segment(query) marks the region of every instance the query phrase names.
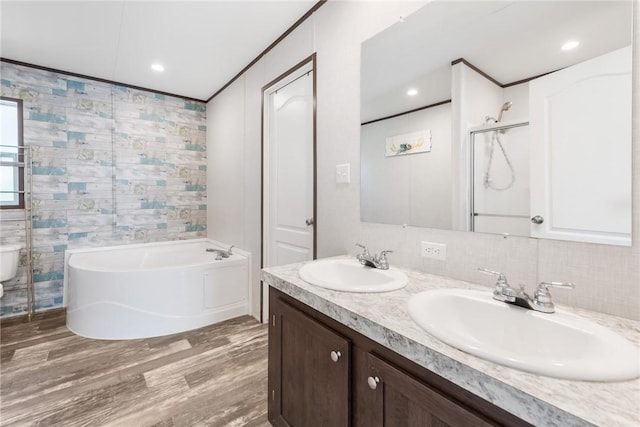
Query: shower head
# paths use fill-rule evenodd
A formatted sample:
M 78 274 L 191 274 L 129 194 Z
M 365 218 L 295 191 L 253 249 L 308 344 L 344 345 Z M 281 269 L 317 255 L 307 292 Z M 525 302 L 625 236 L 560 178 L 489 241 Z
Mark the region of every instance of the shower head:
M 500 122 L 502 118 L 503 113 L 509 109 L 512 105 L 512 102 L 510 101 L 506 101 L 502 106 L 497 119 L 497 122 Z

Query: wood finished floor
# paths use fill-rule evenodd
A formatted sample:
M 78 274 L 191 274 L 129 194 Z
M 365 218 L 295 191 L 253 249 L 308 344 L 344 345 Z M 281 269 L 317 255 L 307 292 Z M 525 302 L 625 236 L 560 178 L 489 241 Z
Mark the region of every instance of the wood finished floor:
M 267 419 L 267 327 L 246 316 L 184 333 L 149 339 L 118 341 L 93 340 L 76 336 L 66 328 L 64 314 L 31 322 L 2 327 L 0 341 L 0 426 L 48 425 L 73 426 L 270 426 Z

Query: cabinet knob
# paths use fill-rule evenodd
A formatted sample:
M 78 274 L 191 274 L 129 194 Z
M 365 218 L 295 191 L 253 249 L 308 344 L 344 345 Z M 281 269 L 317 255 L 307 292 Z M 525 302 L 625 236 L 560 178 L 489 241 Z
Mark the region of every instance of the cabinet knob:
M 376 377 L 369 376 L 367 380 L 369 386 L 372 390 L 376 390 L 377 387 L 380 382 L 380 378 L 376 376 Z
M 341 357 L 342 356 L 340 351 L 331 351 L 330 356 L 332 361 L 334 362 L 338 362 Z

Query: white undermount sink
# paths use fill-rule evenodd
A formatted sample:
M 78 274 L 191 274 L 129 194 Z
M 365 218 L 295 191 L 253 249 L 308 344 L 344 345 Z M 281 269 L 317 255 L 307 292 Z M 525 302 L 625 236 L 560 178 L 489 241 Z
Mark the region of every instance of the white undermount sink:
M 494 300 L 491 291 L 479 291 L 460 289 L 439 289 L 423 292 L 412 297 L 408 304 L 409 313 L 413 320 L 431 335 L 458 349 L 493 362 L 536 374 L 565 379 L 591 381 L 621 381 L 637 378 L 640 374 L 640 353 L 638 347 L 620 335 L 587 319 L 557 308 L 554 314 L 542 313 Z
M 405 273 L 392 267 L 387 270 L 382 270 L 361 265 L 356 259 L 324 259 L 314 261 L 303 265 L 299 272 L 301 279 L 313 285 L 333 290 L 349 292 L 385 292 L 400 289 L 407 285 L 408 279 Z

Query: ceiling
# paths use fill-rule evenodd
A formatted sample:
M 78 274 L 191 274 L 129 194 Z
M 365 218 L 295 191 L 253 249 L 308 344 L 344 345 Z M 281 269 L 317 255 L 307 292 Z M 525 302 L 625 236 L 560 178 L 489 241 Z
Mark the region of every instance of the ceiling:
M 62 1 L 0 0 L 0 57 L 35 65 L 197 99 L 206 100 L 219 90 L 314 6 L 317 0 L 265 1 L 137 1 L 133 0 L 107 1 Z M 157 72 L 150 69 L 153 62 L 164 64 L 165 71 Z
M 434 1 L 362 44 L 361 107 L 361 118 L 364 122 L 446 100 L 451 98 L 451 61 L 463 58 L 502 84 L 507 84 L 557 70 L 631 44 L 632 38 L 632 1 L 514 1 Z M 579 39 L 580 45 L 572 51 L 563 52 L 559 47 L 570 39 Z M 409 99 L 406 91 L 410 88 L 417 88 L 420 94 Z

